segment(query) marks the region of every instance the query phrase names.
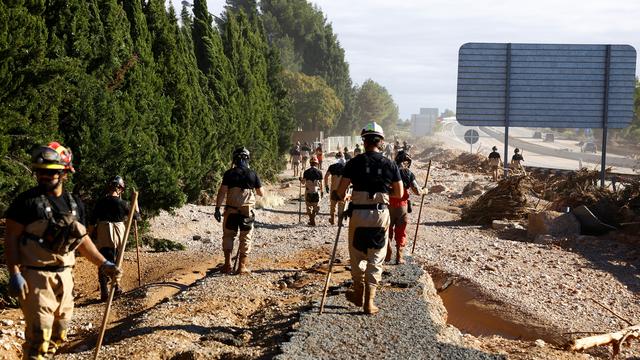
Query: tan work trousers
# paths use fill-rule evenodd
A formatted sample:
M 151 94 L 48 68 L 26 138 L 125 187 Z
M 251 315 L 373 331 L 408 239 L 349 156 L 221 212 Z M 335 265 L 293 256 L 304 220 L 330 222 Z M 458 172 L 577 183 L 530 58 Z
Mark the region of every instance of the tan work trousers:
M 349 225 L 349 253 L 350 257 L 351 273 L 354 283 L 360 283 L 364 282 L 369 285 L 376 285 L 381 281 L 383 270 L 383 263 L 387 252 L 388 240 L 387 234 L 390 221 L 389 213 L 388 209 L 380 210 L 360 210 L 353 210 Z M 367 244 L 366 233 L 356 234 L 358 228 L 375 229 L 379 229 L 378 234 L 383 234 L 382 242 L 376 245 L 381 248 L 368 247 L 365 252 L 362 248 L 368 246 L 363 244 Z
M 233 251 L 235 239 L 239 232 L 239 253 L 242 255 L 246 255 L 250 253 L 252 248 L 252 236 L 254 228 L 253 223 L 246 225 L 242 224 L 242 219 L 253 215 L 253 206 L 243 206 L 237 209 L 235 208 L 227 207 L 224 212 L 223 229 L 223 240 L 222 244 L 223 250 Z
M 337 213 L 338 219 L 342 218 L 343 212 L 344 212 L 345 202 L 343 201 L 339 201 L 331 200 L 330 203 L 330 218 L 333 220 L 335 218 L 336 212 L 336 206 L 337 208 Z
M 26 268 L 22 269 L 22 274 L 27 283 L 29 291 L 25 300 L 21 299 L 20 303 L 25 319 L 26 326 L 25 333 L 25 342 L 23 346 L 23 359 L 41 359 L 53 356 L 61 344 L 66 341 L 67 331 L 72 315 L 74 306 L 72 293 L 73 287 L 73 280 L 72 271 L 70 267 L 58 272 L 43 271 Z

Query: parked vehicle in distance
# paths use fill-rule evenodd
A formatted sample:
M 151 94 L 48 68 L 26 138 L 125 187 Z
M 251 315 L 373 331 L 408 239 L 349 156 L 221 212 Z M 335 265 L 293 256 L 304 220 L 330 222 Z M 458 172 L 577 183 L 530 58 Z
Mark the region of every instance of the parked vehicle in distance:
M 544 137 L 543 143 L 544 142 L 554 142 L 554 134 L 552 133 L 546 133 Z
M 581 148 L 581 152 L 586 153 L 588 152 L 595 153 L 597 152 L 597 148 L 594 142 L 586 142 L 582 144 Z
M 542 132 L 540 131 L 535 131 L 532 137 L 534 139 L 542 139 Z

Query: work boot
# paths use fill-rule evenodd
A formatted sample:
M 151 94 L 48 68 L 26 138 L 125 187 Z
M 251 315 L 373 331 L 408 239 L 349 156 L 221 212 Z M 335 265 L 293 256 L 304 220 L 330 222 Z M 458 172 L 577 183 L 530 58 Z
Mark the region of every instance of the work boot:
M 404 264 L 405 262 L 404 258 L 403 257 L 403 253 L 404 247 L 399 247 L 397 248 L 396 259 L 396 264 Z
M 385 262 L 390 262 L 392 257 L 392 250 L 391 243 L 391 239 L 389 239 L 386 256 L 385 257 Z
M 250 271 L 247 267 L 248 258 L 247 255 L 241 254 L 239 260 L 239 264 L 237 272 L 237 274 L 248 274 Z
M 375 314 L 379 312 L 379 308 L 374 304 L 374 299 L 376 295 L 377 288 L 375 285 L 367 284 L 365 290 L 365 296 L 363 309 L 366 314 Z
M 354 283 L 352 287 L 353 288 L 351 288 L 345 292 L 345 296 L 348 301 L 359 307 L 364 305 L 363 304 L 364 288 L 364 284 L 361 282 L 357 283 Z
M 316 226 L 315 217 L 315 216 L 311 218 L 309 224 L 309 225 L 314 226 Z
M 232 250 L 223 250 L 225 259 L 225 261 L 221 271 L 222 273 L 227 274 L 231 273 L 233 269 L 232 270 L 231 260 Z

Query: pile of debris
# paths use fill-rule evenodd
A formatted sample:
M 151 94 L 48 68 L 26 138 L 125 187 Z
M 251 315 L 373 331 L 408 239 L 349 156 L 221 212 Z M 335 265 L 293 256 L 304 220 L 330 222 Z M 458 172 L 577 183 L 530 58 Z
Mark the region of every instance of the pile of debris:
M 506 219 L 511 220 L 524 219 L 531 209 L 528 203 L 527 196 L 532 190 L 532 180 L 527 176 L 522 175 L 520 176 L 512 176 L 501 180 L 495 188 L 489 190 L 470 205 L 462 210 L 462 221 L 466 223 L 483 225 L 491 223 L 494 220 Z
M 547 207 L 549 210 L 564 211 L 568 208 L 573 209 L 583 205 L 590 209 L 596 217 L 611 225 L 627 222 L 636 221 L 640 212 L 640 183 L 636 180 L 628 179 L 618 183 L 617 190 L 612 190 L 610 186 L 604 188 L 599 186 L 600 175 L 598 171 L 584 168 L 566 176 L 559 175 L 551 177 L 547 182 L 547 189 L 544 193 L 544 197 L 551 202 Z
M 447 167 L 453 170 L 462 171 L 472 173 L 489 173 L 490 167 L 487 157 L 477 153 L 470 153 L 466 152 L 459 155 L 454 159 L 447 162 Z
M 441 147 L 433 146 L 425 148 L 425 150 L 418 154 L 412 157 L 415 159 L 425 161 L 430 160 L 440 162 L 448 162 L 456 157 L 456 152 L 449 149 L 445 149 Z

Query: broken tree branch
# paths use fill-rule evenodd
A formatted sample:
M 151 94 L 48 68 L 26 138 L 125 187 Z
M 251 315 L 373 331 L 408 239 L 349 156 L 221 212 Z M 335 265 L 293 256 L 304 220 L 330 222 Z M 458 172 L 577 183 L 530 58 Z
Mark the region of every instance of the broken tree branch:
M 568 350 L 576 351 L 583 350 L 598 346 L 611 344 L 613 347 L 613 358 L 620 352 L 621 345 L 630 338 L 640 338 L 640 324 L 628 327 L 619 331 L 600 335 L 596 335 L 588 337 L 572 340 L 567 345 Z

